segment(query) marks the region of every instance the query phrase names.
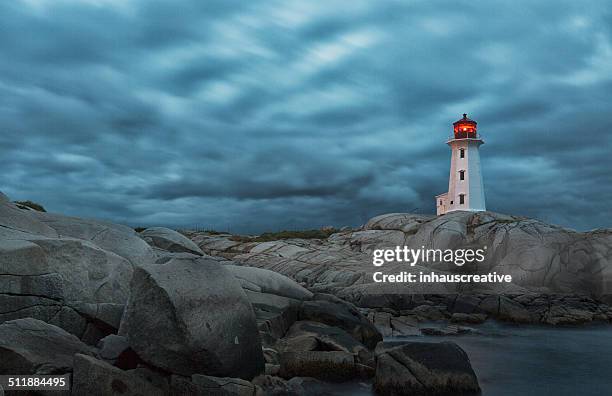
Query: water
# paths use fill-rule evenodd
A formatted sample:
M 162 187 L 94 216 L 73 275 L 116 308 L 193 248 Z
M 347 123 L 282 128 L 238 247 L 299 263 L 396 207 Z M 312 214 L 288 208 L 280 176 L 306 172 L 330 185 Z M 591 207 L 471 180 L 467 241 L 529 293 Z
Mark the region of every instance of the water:
M 476 327 L 482 334 L 471 334 L 451 337 L 427 336 L 410 338 L 409 341 L 453 341 L 462 347 L 467 353 L 478 378 L 484 396 L 528 395 L 589 396 L 612 395 L 612 326 L 600 325 L 581 327 L 562 327 L 520 326 L 489 322 Z M 334 388 L 333 395 L 372 395 L 371 391 L 362 384 L 343 384 L 343 388 Z M 400 338 L 388 341 L 401 342 Z

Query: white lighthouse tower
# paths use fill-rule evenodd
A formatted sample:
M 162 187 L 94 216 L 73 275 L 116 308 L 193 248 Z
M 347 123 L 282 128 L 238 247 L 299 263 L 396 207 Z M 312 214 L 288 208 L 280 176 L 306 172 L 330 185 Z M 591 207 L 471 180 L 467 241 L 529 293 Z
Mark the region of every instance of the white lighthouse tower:
M 486 211 L 485 199 L 479 152 L 479 147 L 484 143 L 477 131 L 477 122 L 467 118 L 467 114 L 463 114 L 463 118 L 453 123 L 454 135 L 446 142 L 451 148 L 451 161 L 448 192 L 436 196 L 437 216 L 448 212 L 460 210 L 469 211 Z

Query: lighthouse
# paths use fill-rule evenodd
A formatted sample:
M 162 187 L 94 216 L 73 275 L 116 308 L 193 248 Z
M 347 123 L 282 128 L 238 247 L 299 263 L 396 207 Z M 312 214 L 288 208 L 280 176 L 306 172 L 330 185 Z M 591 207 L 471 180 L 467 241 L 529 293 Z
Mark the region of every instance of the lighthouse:
M 484 143 L 477 131 L 477 122 L 467 117 L 465 113 L 461 119 L 453 123 L 453 134 L 447 142 L 451 149 L 451 159 L 448 192 L 436 196 L 437 215 L 442 215 L 449 212 L 461 210 L 466 211 L 486 211 L 484 190 L 480 159 L 479 148 Z

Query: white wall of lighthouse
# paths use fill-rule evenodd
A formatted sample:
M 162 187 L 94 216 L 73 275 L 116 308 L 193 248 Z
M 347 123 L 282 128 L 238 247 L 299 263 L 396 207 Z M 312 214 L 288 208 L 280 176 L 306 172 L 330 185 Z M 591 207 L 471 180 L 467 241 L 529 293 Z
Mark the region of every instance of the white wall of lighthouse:
M 447 143 L 451 149 L 451 162 L 447 192 L 436 196 L 437 215 L 459 210 L 470 211 L 482 211 L 486 210 L 484 189 L 479 149 L 484 142 L 476 132 L 476 122 L 467 118 L 464 113 L 464 118 L 455 123 L 454 135 Z

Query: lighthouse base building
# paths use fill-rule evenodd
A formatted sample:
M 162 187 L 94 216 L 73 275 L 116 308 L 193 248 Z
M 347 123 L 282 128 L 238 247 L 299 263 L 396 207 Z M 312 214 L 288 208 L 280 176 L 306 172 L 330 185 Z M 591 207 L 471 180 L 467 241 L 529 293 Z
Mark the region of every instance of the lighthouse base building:
M 436 196 L 437 215 L 459 210 L 468 211 L 485 211 L 486 207 L 480 159 L 479 148 L 484 143 L 477 131 L 477 122 L 467 118 L 467 114 L 463 114 L 463 118 L 453 123 L 453 135 L 447 142 L 451 149 L 451 161 L 448 192 Z

